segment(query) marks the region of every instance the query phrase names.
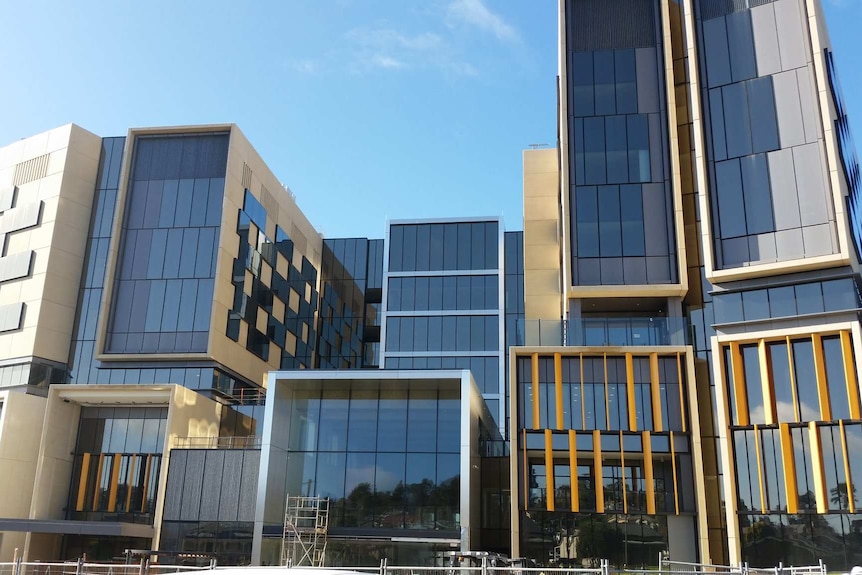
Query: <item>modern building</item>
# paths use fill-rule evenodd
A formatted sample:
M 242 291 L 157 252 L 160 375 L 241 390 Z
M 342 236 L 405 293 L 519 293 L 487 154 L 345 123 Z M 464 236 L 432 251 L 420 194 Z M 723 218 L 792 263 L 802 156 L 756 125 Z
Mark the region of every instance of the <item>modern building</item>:
M 544 565 L 655 565 L 660 550 L 677 560 L 774 566 L 825 561 L 831 571 L 862 562 L 862 465 L 853 456 L 862 446 L 862 329 L 860 325 L 860 173 L 818 0 L 560 0 L 559 147 L 524 152 L 524 231 L 506 231 L 500 217 L 387 221 L 379 238 L 323 238 L 234 124 L 133 129 L 123 137 L 101 138 L 71 124 L 0 148 L 0 467 L 0 559 L 116 558 L 129 548 L 216 555 L 222 562 L 275 564 L 286 559 L 282 539 L 295 523 L 298 497 L 315 503 L 328 564 L 431 563 L 447 549 L 484 550 L 531 557 Z
M 821 558 L 830 566 L 858 564 L 862 543 L 857 491 L 862 471 L 852 456 L 859 427 L 859 171 L 819 0 L 687 0 L 565 0 L 560 2 L 560 150 L 524 153 L 524 232 L 526 347 L 510 352 L 512 407 L 512 477 L 513 551 L 582 559 L 587 554 L 612 555 L 591 540 L 609 541 L 618 562 L 639 561 L 642 552 L 665 546 L 676 559 L 696 553 L 705 563 L 806 564 Z M 663 467 L 669 452 L 672 474 Z

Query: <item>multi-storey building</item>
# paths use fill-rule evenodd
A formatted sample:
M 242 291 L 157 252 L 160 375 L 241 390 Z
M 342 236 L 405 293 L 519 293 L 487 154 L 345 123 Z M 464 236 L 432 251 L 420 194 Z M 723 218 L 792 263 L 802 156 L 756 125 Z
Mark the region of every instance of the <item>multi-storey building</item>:
M 559 147 L 524 152 L 524 232 L 506 232 L 500 217 L 388 221 L 381 238 L 322 238 L 235 125 L 132 129 L 125 137 L 101 138 L 71 124 L 0 148 L 0 460 L 4 496 L 0 498 L 0 558 L 113 558 L 127 549 L 216 554 L 222 562 L 277 563 L 291 496 L 328 498 L 328 564 L 429 563 L 445 549 L 491 550 L 531 557 L 543 564 L 587 565 L 603 557 L 618 565 L 654 565 L 661 550 L 677 560 L 768 565 L 825 561 L 832 571 L 862 562 L 861 466 L 854 456 L 862 444 L 859 169 L 818 0 L 560 0 Z
M 647 0 L 565 0 L 560 3 L 560 151 L 526 152 L 524 169 L 525 347 L 510 353 L 512 421 L 513 551 L 581 560 L 602 554 L 620 562 L 641 562 L 657 548 L 667 548 L 675 559 L 697 555 L 704 561 L 797 564 L 824 559 L 829 566 L 859 563 L 862 531 L 854 482 L 862 473 L 852 456 L 859 427 L 858 169 L 819 2 L 798 0 L 683 1 Z

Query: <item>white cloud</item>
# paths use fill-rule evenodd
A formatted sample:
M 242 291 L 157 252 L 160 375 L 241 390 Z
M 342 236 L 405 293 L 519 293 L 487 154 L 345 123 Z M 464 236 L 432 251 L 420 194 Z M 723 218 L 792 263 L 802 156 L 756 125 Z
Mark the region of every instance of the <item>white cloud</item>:
M 393 69 L 404 68 L 406 64 L 399 60 L 390 56 L 378 54 L 371 57 L 370 62 L 374 65 L 381 68 L 388 68 Z
M 502 17 L 492 11 L 480 0 L 452 0 L 447 8 L 447 18 L 450 24 L 459 23 L 474 26 L 482 30 L 492 33 L 498 40 L 511 42 L 519 40 L 519 35 L 516 29 L 505 21 Z
M 301 60 L 296 60 L 291 63 L 291 67 L 298 72 L 306 74 L 314 74 L 319 71 L 319 67 L 318 63 L 313 60 L 307 59 L 299 59 Z
M 411 35 L 387 27 L 363 27 L 349 30 L 345 37 L 352 44 L 351 69 L 359 73 L 372 69 L 397 70 L 416 68 L 436 68 L 446 73 L 458 75 L 474 75 L 478 72 L 473 66 L 456 58 L 450 45 L 438 34 L 427 32 Z

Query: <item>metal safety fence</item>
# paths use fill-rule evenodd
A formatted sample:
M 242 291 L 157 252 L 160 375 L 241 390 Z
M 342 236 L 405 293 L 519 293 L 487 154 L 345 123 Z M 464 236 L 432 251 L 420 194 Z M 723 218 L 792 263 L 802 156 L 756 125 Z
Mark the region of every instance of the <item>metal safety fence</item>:
M 368 575 L 827 575 L 826 565 L 821 561 L 817 565 L 805 566 L 785 566 L 780 564 L 772 568 L 754 568 L 745 563 L 737 566 L 715 565 L 671 560 L 662 553 L 658 566 L 645 569 L 621 568 L 612 567 L 607 560 L 600 560 L 595 567 L 544 567 L 500 566 L 484 560 L 479 566 L 412 566 L 390 565 L 384 558 L 378 567 L 353 567 L 341 566 L 336 569 L 364 573 Z M 229 566 L 217 566 L 213 560 L 208 567 L 158 564 L 146 560 L 130 563 L 104 563 L 86 562 L 82 560 L 67 562 L 24 562 L 20 560 L 0 564 L 0 575 L 167 575 Z M 332 571 L 332 567 L 303 567 L 302 571 L 311 570 Z M 258 570 L 281 569 L 285 567 L 271 567 Z

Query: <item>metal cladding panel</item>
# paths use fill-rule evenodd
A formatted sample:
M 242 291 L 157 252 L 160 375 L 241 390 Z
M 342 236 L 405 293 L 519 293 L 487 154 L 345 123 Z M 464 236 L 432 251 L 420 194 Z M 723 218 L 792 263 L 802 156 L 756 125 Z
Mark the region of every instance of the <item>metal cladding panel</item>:
M 247 452 L 238 450 L 224 452 L 222 481 L 218 512 L 218 521 L 238 521 L 239 500 L 241 496 L 241 491 L 243 467 L 243 461 L 244 457 Z
M 180 520 L 180 512 L 185 481 L 185 472 L 188 452 L 183 450 L 175 450 L 171 452 L 164 503 L 164 510 L 163 521 Z
M 260 450 L 253 451 L 244 451 L 242 474 L 238 513 L 237 521 L 254 521 L 260 461 Z
M 200 503 L 200 510 L 199 519 L 202 521 L 213 521 L 218 520 L 221 496 L 224 489 L 225 467 L 225 451 L 219 450 L 207 450 L 205 454 L 204 474 L 202 482 L 202 495 Z
M 179 519 L 185 521 L 195 521 L 199 520 L 201 498 L 205 465 L 206 451 L 189 451 L 187 457 L 185 480 L 183 487 L 183 495 L 180 510 L 180 515 Z
M 626 48 L 652 47 L 656 45 L 655 12 L 655 2 L 651 0 L 569 0 L 567 12 L 569 16 L 569 41 L 568 49 L 578 51 L 607 50 Z

